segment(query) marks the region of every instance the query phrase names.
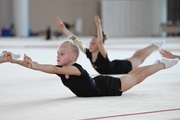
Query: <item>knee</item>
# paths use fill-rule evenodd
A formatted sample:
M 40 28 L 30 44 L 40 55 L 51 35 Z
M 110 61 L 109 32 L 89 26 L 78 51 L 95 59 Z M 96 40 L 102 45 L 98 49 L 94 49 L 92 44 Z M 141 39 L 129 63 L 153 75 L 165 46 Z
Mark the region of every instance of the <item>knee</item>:
M 132 67 L 134 69 L 138 67 L 140 67 L 138 66 L 142 64 L 144 60 L 143 60 L 139 58 L 136 58 L 131 61 Z

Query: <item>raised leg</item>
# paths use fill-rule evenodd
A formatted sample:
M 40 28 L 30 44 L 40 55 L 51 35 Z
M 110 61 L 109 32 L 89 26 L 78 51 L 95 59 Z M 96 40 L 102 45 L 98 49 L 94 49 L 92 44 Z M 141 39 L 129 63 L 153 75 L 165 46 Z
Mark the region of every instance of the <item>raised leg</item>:
M 149 45 L 151 46 L 148 46 L 135 52 L 132 57 L 127 59 L 128 60 L 132 63 L 132 69 L 136 68 L 141 64 L 142 64 L 147 57 L 153 52 L 161 47 L 165 42 L 164 40 L 159 40 L 161 41 L 151 41 L 153 42 Z
M 131 72 L 124 76 L 120 77 L 121 83 L 121 91 L 125 92 L 126 91 L 133 87 L 134 86 L 138 84 L 144 80 L 149 76 L 163 69 L 166 69 L 171 67 L 177 64 L 179 60 L 177 59 L 166 59 L 162 58 L 160 63 L 156 62 L 156 64 L 154 64 L 142 67 L 137 68 L 131 71 Z

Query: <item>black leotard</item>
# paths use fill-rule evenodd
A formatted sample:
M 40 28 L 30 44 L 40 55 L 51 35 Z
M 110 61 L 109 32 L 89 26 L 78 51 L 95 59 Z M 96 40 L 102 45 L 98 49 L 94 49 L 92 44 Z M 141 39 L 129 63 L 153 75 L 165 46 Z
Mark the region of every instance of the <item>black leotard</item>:
M 122 89 L 121 88 L 121 82 L 119 78 L 108 76 L 104 76 L 100 75 L 93 78 L 89 76 L 89 75 L 86 70 L 82 68 L 82 66 L 76 63 L 74 63 L 73 66 L 77 67 L 81 74 L 80 76 L 73 75 L 69 75 L 69 78 L 67 79 L 64 74 L 57 74 L 61 79 L 63 84 L 71 90 L 76 96 L 83 97 L 87 97 L 104 96 L 121 96 L 122 92 L 118 90 Z M 56 65 L 58 66 L 56 67 L 62 67 L 60 66 Z
M 88 50 L 90 49 L 86 49 L 86 53 L 87 59 L 88 57 L 93 67 L 98 73 L 103 74 L 126 74 L 132 70 L 132 65 L 130 61 L 126 60 L 116 60 L 110 61 L 108 57 L 108 55 L 106 55 L 106 58 L 103 57 L 99 51 L 97 58 L 95 62 L 92 61 L 92 53 Z

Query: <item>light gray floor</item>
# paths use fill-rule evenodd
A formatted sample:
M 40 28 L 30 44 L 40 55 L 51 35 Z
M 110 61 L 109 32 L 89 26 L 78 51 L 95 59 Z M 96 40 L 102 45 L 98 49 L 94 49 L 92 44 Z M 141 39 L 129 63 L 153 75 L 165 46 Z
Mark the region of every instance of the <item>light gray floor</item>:
M 157 73 L 149 77 L 144 81 L 119 97 L 103 97 L 81 98 L 75 96 L 70 90 L 63 86 L 59 77 L 57 76 L 35 71 L 16 65 L 8 63 L 0 64 L 0 120 L 68 120 L 91 119 L 103 119 L 112 120 L 110 119 L 125 120 L 176 120 L 180 120 L 180 63 L 169 69 L 160 71 Z M 22 55 L 20 59 L 22 59 L 25 52 L 29 56 L 35 61 L 42 63 L 56 64 L 56 52 L 59 44 L 66 39 L 62 38 L 56 40 L 46 41 L 42 38 L 28 38 L 24 39 L 16 38 L 13 39 L 9 38 L 0 38 L 0 52 L 4 50 L 9 50 L 15 53 L 19 53 Z M 149 45 L 152 40 L 163 39 L 161 38 L 109 38 L 105 45 L 110 59 L 123 59 L 131 56 L 135 51 L 148 45 Z M 166 43 L 162 48 L 170 50 L 174 53 L 180 55 L 180 38 L 165 38 Z M 98 75 L 96 71 L 91 66 L 89 61 L 82 52 L 77 62 L 86 68 L 92 76 Z M 142 65 L 152 64 L 157 59 L 161 58 L 157 50 L 148 57 Z M 79 37 L 88 47 L 89 43 L 90 37 Z

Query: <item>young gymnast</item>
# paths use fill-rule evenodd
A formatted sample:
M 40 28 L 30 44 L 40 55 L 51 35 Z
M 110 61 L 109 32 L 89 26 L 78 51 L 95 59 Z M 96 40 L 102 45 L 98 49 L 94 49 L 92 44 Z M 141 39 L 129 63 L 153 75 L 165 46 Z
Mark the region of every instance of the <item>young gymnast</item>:
M 3 57 L 3 56 L 6 51 L 3 51 L 0 55 L 0 63 L 8 62 L 7 59 L 8 58 Z M 17 59 L 21 56 L 18 54 L 17 54 L 12 53 L 12 57 L 13 59 Z
M 178 58 L 180 61 L 180 55 L 176 55 L 171 53 L 171 52 L 167 50 L 162 49 L 161 48 L 160 53 L 162 56 L 163 57 L 170 58 L 174 59 L 172 58 Z
M 103 74 L 126 74 L 131 71 L 131 70 L 136 68 L 141 64 L 142 64 L 145 59 L 154 51 L 160 48 L 165 42 L 164 40 L 154 41 L 148 46 L 142 49 L 137 50 L 133 55 L 132 57 L 122 60 L 116 60 L 110 61 L 107 53 L 104 46 L 104 41 L 107 37 L 106 35 L 102 34 L 101 24 L 100 20 L 98 16 L 95 16 L 94 19 L 97 29 L 97 37 L 93 37 L 90 42 L 90 45 L 89 50 L 83 43 L 77 39 L 75 35 L 68 30 L 63 23 L 63 22 L 60 18 L 56 18 L 56 22 L 59 28 L 71 39 L 77 42 L 82 52 L 84 52 L 89 59 L 93 67 L 98 73 Z
M 115 77 L 104 75 L 99 75 L 93 78 L 89 75 L 89 74 L 80 64 L 76 63 L 76 61 L 79 55 L 79 49 L 77 43 L 74 42 L 70 40 L 62 43 L 59 47 L 57 53 L 57 65 L 46 64 L 42 64 L 35 62 L 29 57 L 25 54 L 23 60 L 15 60 L 12 58 L 12 54 L 9 52 L 5 52 L 4 56 L 9 62 L 17 64 L 31 69 L 40 71 L 51 74 L 55 74 L 59 76 L 61 79 L 62 83 L 72 91 L 76 96 L 81 97 L 86 97 L 107 96 L 121 96 L 123 92 L 125 92 L 142 81 L 149 76 L 161 70 L 169 68 L 173 66 L 178 63 L 178 59 L 174 59 L 162 58 L 161 60 L 157 60 L 154 64 L 142 67 L 135 68 L 135 69 L 130 72 L 126 75 L 119 77 Z

